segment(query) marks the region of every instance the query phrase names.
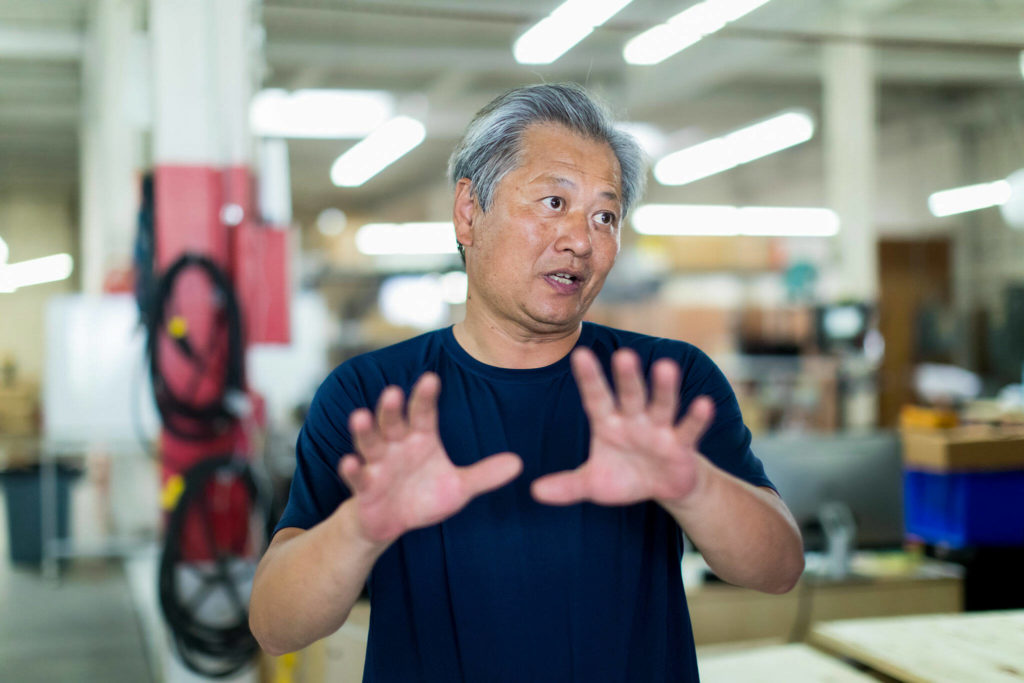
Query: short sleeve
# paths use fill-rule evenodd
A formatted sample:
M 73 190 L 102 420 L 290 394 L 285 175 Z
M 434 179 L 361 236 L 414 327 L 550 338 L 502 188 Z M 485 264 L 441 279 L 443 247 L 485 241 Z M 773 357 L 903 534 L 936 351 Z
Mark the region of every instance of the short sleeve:
M 321 385 L 315 395 L 296 442 L 296 465 L 286 507 L 274 531 L 288 527 L 309 529 L 328 517 L 351 493 L 339 475 L 337 467 L 342 456 L 354 451 L 347 426 L 349 413 L 362 403 L 351 394 L 351 388 L 345 386 L 346 369 L 342 366 L 333 372 Z
M 716 466 L 753 485 L 776 488 L 766 475 L 762 464 L 750 448 L 752 436 L 743 421 L 739 405 L 731 385 L 718 367 L 704 352 L 692 346 L 693 353 L 687 367 L 683 367 L 683 383 L 681 400 L 682 414 L 686 411 L 693 400 L 702 395 L 709 396 L 714 401 L 715 413 L 712 424 L 699 443 L 699 451 L 711 460 Z

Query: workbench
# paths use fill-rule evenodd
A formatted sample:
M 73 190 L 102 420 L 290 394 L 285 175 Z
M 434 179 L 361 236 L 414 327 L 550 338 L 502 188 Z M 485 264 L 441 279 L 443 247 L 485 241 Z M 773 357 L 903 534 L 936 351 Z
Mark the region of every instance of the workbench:
M 860 619 L 817 624 L 812 630 L 810 640 L 814 645 L 867 666 L 883 674 L 908 683 L 967 683 L 973 681 L 989 683 L 1007 683 L 1024 681 L 1024 610 L 1013 610 L 876 619 Z
M 838 659 L 803 644 L 789 644 L 764 647 L 710 656 L 697 655 L 702 683 L 789 683 L 796 680 L 802 683 L 865 683 L 877 680 Z
M 795 589 L 785 595 L 771 595 L 715 581 L 698 584 L 688 577 L 685 583 L 687 600 L 695 641 L 698 646 L 732 641 L 769 640 L 779 643 L 803 640 L 809 626 L 817 622 L 851 618 L 958 612 L 963 606 L 962 570 L 956 565 L 898 553 L 859 553 L 854 556 L 851 575 L 841 578 L 830 578 L 817 572 L 815 556 L 808 556 L 808 568 Z

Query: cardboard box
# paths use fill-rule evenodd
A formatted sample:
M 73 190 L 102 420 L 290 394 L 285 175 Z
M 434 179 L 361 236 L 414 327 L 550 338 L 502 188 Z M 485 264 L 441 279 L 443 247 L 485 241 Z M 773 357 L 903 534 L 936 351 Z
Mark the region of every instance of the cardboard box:
M 37 385 L 28 383 L 17 383 L 8 385 L 0 385 L 0 435 L 28 436 L 39 433 L 39 389 Z
M 937 472 L 963 472 L 1024 470 L 1024 429 L 978 425 L 939 430 L 905 429 L 901 431 L 904 464 L 909 468 Z

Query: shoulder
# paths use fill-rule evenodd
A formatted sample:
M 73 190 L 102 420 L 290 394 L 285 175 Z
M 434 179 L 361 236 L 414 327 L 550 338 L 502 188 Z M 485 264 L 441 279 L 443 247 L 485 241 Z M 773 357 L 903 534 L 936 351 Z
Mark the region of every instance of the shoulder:
M 660 358 L 667 357 L 676 361 L 685 369 L 695 365 L 702 366 L 711 362 L 710 358 L 696 346 L 685 341 L 653 336 L 637 332 L 613 328 L 594 323 L 586 323 L 588 336 L 588 344 L 601 360 L 609 358 L 614 351 L 620 348 L 630 348 L 637 352 L 645 366 Z
M 435 330 L 392 345 L 357 355 L 345 361 L 334 369 L 321 386 L 321 392 L 331 393 L 342 392 L 354 398 L 353 394 L 358 394 L 360 398 L 378 395 L 388 384 L 409 388 L 422 373 L 435 368 L 442 345 L 442 336 L 446 330 Z

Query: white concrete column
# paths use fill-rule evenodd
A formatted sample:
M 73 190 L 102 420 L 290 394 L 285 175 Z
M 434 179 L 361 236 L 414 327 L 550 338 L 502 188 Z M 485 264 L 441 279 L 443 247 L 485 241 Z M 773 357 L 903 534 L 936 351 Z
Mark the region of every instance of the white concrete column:
M 219 106 L 216 49 L 216 29 L 210 14 L 210 5 L 207 0 L 150 0 L 150 16 L 154 94 L 154 118 L 153 133 L 154 161 L 156 165 L 172 164 L 218 166 L 223 160 L 219 136 L 218 111 Z
M 100 293 L 105 276 L 110 269 L 130 267 L 134 242 L 138 199 L 138 168 L 140 148 L 139 91 L 145 86 L 139 79 L 139 40 L 136 32 L 140 19 L 139 0 L 96 0 L 89 4 L 83 60 L 83 99 L 80 128 L 81 275 L 83 291 L 94 294 Z
M 878 294 L 877 230 L 874 221 L 876 189 L 876 144 L 877 134 L 876 87 L 871 46 L 860 43 L 839 43 L 823 46 L 823 69 L 825 173 L 828 204 L 839 214 L 841 228 L 835 244 L 841 280 L 835 292 L 840 298 L 873 302 Z
M 212 7 L 216 69 L 216 86 L 219 97 L 218 125 L 220 132 L 222 163 L 229 167 L 248 166 L 253 157 L 254 145 L 250 132 L 249 119 L 249 108 L 254 90 L 257 86 L 256 62 L 258 58 L 256 38 L 256 14 L 253 0 L 217 0 Z
M 154 156 L 157 164 L 181 164 L 223 167 L 248 165 L 253 155 L 248 119 L 248 108 L 256 82 L 257 45 L 254 2 L 249 0 L 150 0 L 153 52 L 154 104 Z

